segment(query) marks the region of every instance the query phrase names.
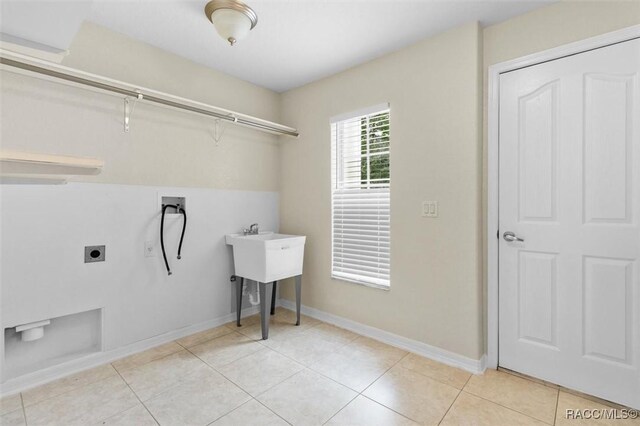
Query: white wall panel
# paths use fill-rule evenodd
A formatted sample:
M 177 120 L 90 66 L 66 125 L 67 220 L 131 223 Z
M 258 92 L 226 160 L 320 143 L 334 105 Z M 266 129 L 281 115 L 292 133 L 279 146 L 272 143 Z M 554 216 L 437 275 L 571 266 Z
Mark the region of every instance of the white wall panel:
M 110 350 L 190 325 L 221 317 L 234 311 L 235 292 L 228 278 L 233 273 L 231 249 L 224 242 L 224 234 L 235 232 L 257 221 L 263 230 L 278 230 L 278 193 L 262 192 L 79 183 L 71 183 L 63 186 L 0 185 L 1 215 L 1 324 L 3 329 L 25 323 L 99 308 L 103 309 L 103 350 Z M 164 267 L 159 244 L 159 194 L 186 196 L 188 221 L 181 260 L 175 259 L 182 220 L 174 216 L 166 219 L 165 240 L 173 275 L 168 276 Z M 106 244 L 106 262 L 84 264 L 84 246 Z M 144 241 L 152 241 L 156 249 L 156 257 L 144 257 Z

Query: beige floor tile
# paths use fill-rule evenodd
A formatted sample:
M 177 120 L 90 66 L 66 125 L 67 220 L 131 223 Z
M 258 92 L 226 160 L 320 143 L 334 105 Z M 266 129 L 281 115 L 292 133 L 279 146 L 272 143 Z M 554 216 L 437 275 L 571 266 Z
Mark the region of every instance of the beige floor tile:
M 361 395 L 360 395 L 337 414 L 326 424 L 336 426 L 404 426 L 417 425 L 417 423 Z
M 269 340 L 273 340 L 306 330 L 319 324 L 319 321 L 306 316 L 301 316 L 301 325 L 295 326 L 296 320 L 295 312 L 287 310 L 283 308 L 276 308 L 276 315 L 270 316 L 269 327 Z M 262 340 L 262 334 L 261 323 L 258 315 L 258 321 L 251 324 L 243 324 L 243 327 L 235 329 L 239 332 L 254 340 Z
M 383 344 L 375 345 L 368 341 L 360 340 L 359 343 L 348 344 L 339 348 L 335 352 L 330 354 L 313 364 L 310 368 L 358 392 L 362 391 L 375 381 L 404 356 L 406 352 Z
M 253 399 L 213 423 L 212 425 L 219 426 L 239 426 L 237 425 L 249 426 L 253 425 L 258 426 L 288 426 L 288 423 L 268 409 L 256 400 Z
M 136 368 L 126 370 L 121 373 L 125 380 L 143 402 L 175 386 L 187 375 L 194 371 L 202 371 L 210 369 L 202 361 L 186 350 L 185 350 L 151 362 Z
M 260 315 L 258 314 L 253 314 L 255 315 L 248 316 L 241 319 L 241 323 L 242 327 L 237 327 L 236 320 L 234 320 L 224 325 L 234 331 L 238 331 L 240 328 L 248 326 L 259 323 L 260 321 Z
M 121 372 L 127 369 L 135 368 L 156 360 L 183 350 L 181 346 L 174 342 L 170 342 L 142 352 L 131 355 L 111 363 L 119 372 Z
M 280 383 L 303 369 L 303 366 L 288 358 L 268 348 L 264 349 L 219 368 L 219 372 L 247 392 L 255 396 Z
M 350 347 L 361 352 L 371 354 L 388 361 L 395 363 L 401 360 L 407 353 L 406 351 L 384 343 L 360 335 L 358 338 L 349 344 Z
M 208 368 L 204 371 L 197 371 L 184 378 L 178 386 L 174 387 L 152 399 L 145 402 L 146 406 L 160 424 L 164 426 L 177 425 L 207 425 L 251 399 L 249 395 L 211 368 Z
M 304 370 L 262 394 L 257 399 L 289 423 L 296 425 L 319 425 L 324 423 L 328 420 L 354 398 L 357 394 L 348 388 L 309 370 Z
M 103 425 L 112 426 L 157 426 L 157 423 L 142 404 L 138 404 L 132 408 L 117 414 L 95 424 L 95 426 Z
M 215 368 L 218 368 L 265 348 L 258 343 L 241 334 L 234 332 L 193 347 L 188 349 L 204 361 Z
M 494 426 L 498 425 L 511 426 L 545 426 L 545 423 L 499 405 L 467 393 L 462 391 L 440 425 L 445 426 L 466 425 L 473 426 Z
M 408 354 L 400 363 L 400 365 L 405 368 L 415 371 L 439 381 L 452 386 L 458 389 L 462 389 L 472 375 L 469 372 L 434 361 L 415 354 Z
M 577 415 L 576 410 L 598 410 L 593 413 L 600 417 L 604 412 L 600 410 L 611 410 L 612 407 L 584 398 L 566 392 L 560 391 L 558 399 L 558 406 L 555 420 L 555 424 L 560 426 L 565 425 L 571 426 L 572 425 L 576 426 L 587 425 L 597 426 L 616 425 L 624 426 L 629 425 L 640 425 L 640 418 L 632 419 L 593 419 L 582 419 L 569 417 L 567 410 L 573 410 Z M 617 414 L 620 415 L 620 409 Z
M 282 307 L 277 307 L 274 316 L 276 321 L 282 321 L 287 323 L 296 324 L 296 312 Z M 301 314 L 301 319 L 299 327 L 305 328 L 314 326 L 321 323 L 321 321 L 303 314 Z
M 22 408 L 21 394 L 16 394 L 0 398 L 0 415 L 15 411 Z
M 434 380 L 421 374 L 401 367 L 395 366 L 366 390 L 363 394 L 377 402 L 417 422 L 428 425 L 435 425 L 441 420 L 457 396 L 460 391 L 453 387 Z
M 325 323 L 321 323 L 309 328 L 309 332 L 317 334 L 323 338 L 324 340 L 335 341 L 339 343 L 347 344 L 358 338 L 360 336 L 352 332 L 330 324 Z
M 286 336 L 285 338 L 275 338 L 262 342 L 267 346 L 289 357 L 306 366 L 310 366 L 338 351 L 345 344 L 334 341 L 326 340 L 318 335 L 305 330 L 305 331 Z
M 301 331 L 304 330 L 292 323 L 277 322 L 270 322 L 268 339 L 272 340 L 288 336 Z M 253 340 L 262 341 L 262 334 L 261 323 L 241 327 L 237 331 L 240 333 Z
M 0 426 L 25 426 L 26 422 L 23 410 L 21 406 L 19 409 L 9 412 L 0 415 Z
M 300 319 L 303 321 L 300 326 L 295 326 L 295 313 L 279 308 L 276 309 L 282 309 L 275 316 L 271 316 L 269 328 L 269 333 L 267 341 L 262 339 L 261 326 L 260 322 L 239 331 L 248 337 L 259 342 L 264 345 L 270 347 L 280 343 L 285 340 L 305 332 L 321 323 L 311 318 L 310 321 L 304 322 L 305 318 L 304 316 Z M 288 314 L 281 313 L 288 312 Z M 288 318 L 292 315 L 294 317 Z
M 117 373 L 109 363 L 92 369 L 86 370 L 76 374 L 50 382 L 46 384 L 23 392 L 22 395 L 25 407 L 55 396 L 68 392 L 109 377 L 117 376 Z
M 483 375 L 473 375 L 463 389 L 467 392 L 496 403 L 542 421 L 549 424 L 553 424 L 555 415 L 558 392 L 557 390 L 513 375 L 494 370 L 487 370 Z
M 131 408 L 139 404 L 138 399 L 118 375 L 86 385 L 60 395 L 47 399 L 36 404 L 25 407 L 27 423 L 31 426 L 42 425 L 52 426 L 57 425 L 62 425 L 66 426 L 94 424 Z
M 201 332 L 176 340 L 176 343 L 184 347 L 189 348 L 208 341 L 227 334 L 231 333 L 233 331 L 231 329 L 225 326 L 220 326 L 211 329 L 205 330 Z

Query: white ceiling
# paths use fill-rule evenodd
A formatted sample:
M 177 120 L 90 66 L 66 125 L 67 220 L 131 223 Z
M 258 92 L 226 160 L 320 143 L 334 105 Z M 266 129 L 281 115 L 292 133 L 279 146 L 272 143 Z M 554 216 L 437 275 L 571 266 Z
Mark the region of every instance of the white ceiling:
M 0 0 L 0 32 L 3 40 L 8 37 L 21 39 L 23 44 L 35 44 L 54 50 L 62 51 L 67 50 L 85 18 L 91 12 L 91 2 L 86 0 L 74 0 L 38 1 L 28 0 Z
M 267 88 L 281 92 L 317 80 L 396 50 L 427 37 L 468 22 L 479 21 L 484 25 L 490 25 L 552 2 L 548 0 L 457 1 L 411 0 L 244 0 L 258 13 L 258 24 L 246 39 L 231 47 L 219 37 L 203 12 L 207 0 L 74 0 L 76 5 L 90 3 L 85 19 L 199 63 Z M 7 15 L 5 5 L 17 3 L 32 10 L 43 3 L 63 5 L 72 1 L 3 0 L 3 28 L 9 24 L 17 28 L 27 25 L 38 31 L 38 42 L 50 45 L 60 44 L 61 29 L 50 28 L 48 42 L 42 40 L 42 29 L 51 26 L 18 19 L 16 13 Z M 46 15 L 50 23 L 61 22 L 70 17 L 68 7 L 48 8 Z

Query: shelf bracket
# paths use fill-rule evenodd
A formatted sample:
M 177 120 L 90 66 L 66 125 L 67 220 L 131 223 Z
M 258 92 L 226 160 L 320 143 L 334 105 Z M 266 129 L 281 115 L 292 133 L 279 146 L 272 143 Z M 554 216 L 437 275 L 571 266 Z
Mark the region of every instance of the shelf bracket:
M 219 146 L 219 144 L 226 130 L 226 128 L 220 119 L 216 119 L 215 122 L 213 132 L 213 137 L 216 146 Z M 238 119 L 235 115 L 231 114 L 228 116 L 232 119 L 233 123 L 237 123 Z M 219 129 L 222 128 L 222 130 Z
M 221 124 L 219 119 L 216 119 L 215 122 L 213 132 L 213 137 L 216 146 L 219 146 L 220 141 L 221 141 L 226 129 L 227 128 L 222 125 L 222 130 L 220 131 Z
M 143 99 L 142 93 L 138 93 L 136 99 L 135 97 L 132 103 L 129 97 L 124 97 L 124 133 L 128 133 L 130 129 L 130 124 L 131 116 L 135 107 L 137 101 Z

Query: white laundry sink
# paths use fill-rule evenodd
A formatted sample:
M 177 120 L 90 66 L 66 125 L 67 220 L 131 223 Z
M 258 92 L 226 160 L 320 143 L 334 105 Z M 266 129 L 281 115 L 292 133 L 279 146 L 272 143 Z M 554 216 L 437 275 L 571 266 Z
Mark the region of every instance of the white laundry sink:
M 250 235 L 236 234 L 226 235 L 226 243 L 233 246 L 233 250 L 235 269 L 235 275 L 258 282 L 267 283 L 284 279 L 289 277 L 302 275 L 303 267 L 303 258 L 306 236 L 288 235 L 268 232 Z

